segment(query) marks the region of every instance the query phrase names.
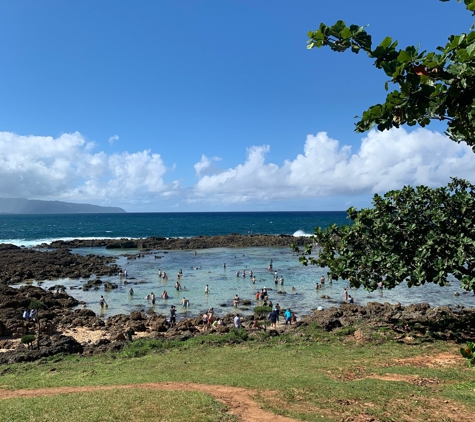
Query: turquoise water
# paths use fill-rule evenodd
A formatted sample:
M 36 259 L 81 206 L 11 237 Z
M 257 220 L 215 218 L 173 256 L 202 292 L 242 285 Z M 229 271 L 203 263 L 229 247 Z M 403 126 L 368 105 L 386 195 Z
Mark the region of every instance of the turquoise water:
M 251 305 L 237 308 L 242 315 L 251 314 L 253 307 L 262 303 L 255 300 L 255 292 L 264 287 L 268 288 L 269 299 L 285 308 L 290 307 L 299 316 L 311 313 L 318 305 L 326 308 L 339 305 L 343 299 L 343 289 L 349 285 L 345 280 L 334 281 L 331 285 L 327 283 L 322 289 L 316 290 L 315 285 L 322 275 L 326 276 L 325 269 L 302 266 L 289 248 L 241 248 L 237 249 L 214 248 L 198 251 L 195 256 L 193 251 L 162 251 L 132 260 L 118 254 L 118 264 L 127 270 L 127 280 L 118 276 L 101 278 L 118 284 L 119 288 L 110 292 L 73 290 L 68 291 L 76 298 L 85 301 L 88 307 L 105 317 L 119 313 L 128 313 L 133 310 L 146 310 L 152 308 L 155 312 L 166 314 L 172 304 L 178 306 L 178 314 L 184 317 L 198 315 L 213 306 L 217 314 L 222 315 L 236 311 L 233 307 L 233 298 L 237 293 L 241 299 L 248 299 L 252 301 Z M 439 305 L 461 305 L 475 307 L 475 297 L 460 290 L 458 282 L 454 280 L 448 288 L 430 284 L 412 289 L 402 285 L 392 290 L 377 291 L 372 293 L 362 290 L 351 289 L 350 293 L 358 304 L 365 304 L 370 301 L 407 304 L 427 302 L 434 306 Z M 61 280 L 45 283 L 46 288 L 59 282 L 69 287 L 81 287 L 85 280 Z M 284 279 L 284 285 L 275 285 L 273 271 L 266 270 L 271 258 L 273 266 Z M 253 270 L 257 282 L 253 284 L 250 277 L 236 277 L 236 271 Z M 180 283 L 186 290 L 176 291 L 174 287 L 177 280 L 177 275 L 180 268 L 184 271 Z M 110 306 L 101 312 L 98 301 L 102 293 Z M 180 308 L 180 302 L 183 297 L 189 298 L 191 305 L 189 309 Z M 109 253 L 104 249 L 96 249 L 92 251 L 88 249 L 78 250 L 79 253 Z M 158 269 L 166 272 L 169 277 L 167 283 L 158 278 Z M 157 299 L 155 306 L 144 298 L 153 291 Z M 164 300 L 160 297 L 163 290 L 167 290 L 170 299 Z M 135 293 L 131 298 L 128 292 L 132 286 Z M 204 293 L 207 283 L 210 291 L 209 295 Z M 331 299 L 322 299 L 321 295 L 327 295 Z M 459 292 L 458 297 L 453 294 Z
M 326 275 L 326 269 L 302 266 L 289 248 L 217 248 L 195 251 L 157 251 L 142 258 L 128 259 L 126 254 L 136 255 L 138 250 L 107 250 L 103 248 L 73 250 L 81 254 L 104 254 L 116 256 L 118 265 L 127 269 L 128 279 L 117 277 L 102 277 L 102 281 L 110 281 L 119 285 L 118 289 L 105 293 L 103 289 L 86 291 L 80 289 L 86 280 L 56 280 L 43 283 L 45 288 L 58 284 L 64 284 L 72 296 L 86 302 L 87 306 L 105 317 L 134 310 L 146 310 L 152 308 L 155 312 L 166 314 L 172 304 L 177 305 L 180 316 L 196 316 L 213 306 L 218 316 L 235 311 L 232 304 L 235 295 L 252 301 L 250 306 L 237 308 L 241 314 L 250 314 L 256 305 L 255 292 L 266 286 L 273 304 L 279 303 L 282 309 L 289 307 L 299 315 L 310 314 L 318 305 L 326 308 L 339 305 L 343 298 L 343 289 L 348 286 L 346 281 L 340 280 L 317 291 L 315 285 L 322 275 Z M 297 235 L 312 234 L 314 226 L 327 226 L 333 223 L 346 224 L 346 212 L 299 212 L 274 213 L 181 213 L 36 216 L 28 215 L 19 216 L 7 215 L 0 216 L 0 242 L 31 246 L 47 241 L 72 238 L 107 238 L 160 236 L 169 237 L 182 237 L 238 233 L 293 234 Z M 442 288 L 431 284 L 410 289 L 403 285 L 390 291 L 368 293 L 363 290 L 351 290 L 350 293 L 360 305 L 372 301 L 407 304 L 427 302 L 433 305 L 461 305 L 475 307 L 475 297 L 461 290 L 457 281 L 452 279 L 451 286 Z M 279 275 L 284 277 L 284 285 L 275 285 L 273 273 L 266 270 L 271 259 Z M 236 277 L 236 271 L 253 270 L 256 277 L 256 284 L 252 283 L 250 277 Z M 180 283 L 187 289 L 176 291 L 174 287 L 180 267 L 184 270 Z M 110 307 L 101 311 L 98 301 L 102 293 Z M 189 309 L 180 308 L 180 302 L 184 295 L 192 303 Z M 158 269 L 166 271 L 169 277 L 167 283 L 158 278 Z M 157 297 L 155 306 L 144 298 L 153 291 Z M 162 300 L 160 295 L 166 289 L 171 299 Z M 209 284 L 210 294 L 204 294 L 205 284 Z M 136 293 L 132 297 L 128 293 L 131 285 Z M 327 295 L 331 299 L 322 299 L 321 295 Z

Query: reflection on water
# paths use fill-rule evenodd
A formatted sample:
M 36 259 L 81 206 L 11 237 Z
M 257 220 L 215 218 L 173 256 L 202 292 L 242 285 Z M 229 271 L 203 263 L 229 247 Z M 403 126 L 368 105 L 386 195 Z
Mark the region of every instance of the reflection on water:
M 140 258 L 128 259 L 123 250 L 93 249 L 76 249 L 73 253 L 88 254 L 104 254 L 116 256 L 118 265 L 127 270 L 127 277 L 101 277 L 102 280 L 118 284 L 119 288 L 109 291 L 103 289 L 84 291 L 80 289 L 86 281 L 65 279 L 43 282 L 42 287 L 47 288 L 59 283 L 67 287 L 68 293 L 79 300 L 86 302 L 87 306 L 103 317 L 139 310 L 153 309 L 157 313 L 169 314 L 170 305 L 177 305 L 178 316 L 185 317 L 198 315 L 212 306 L 218 316 L 237 311 L 233 306 L 233 299 L 237 293 L 241 299 L 251 300 L 251 305 L 240 306 L 236 309 L 242 314 L 251 314 L 254 307 L 260 303 L 255 300 L 255 292 L 266 286 L 271 302 L 280 304 L 281 309 L 291 308 L 299 316 L 310 313 L 319 306 L 326 308 L 339 305 L 343 300 L 343 289 L 349 284 L 344 280 L 333 281 L 316 290 L 315 285 L 322 275 L 326 275 L 326 270 L 311 266 L 305 267 L 299 263 L 298 257 L 287 248 L 218 248 L 195 251 L 162 251 L 149 253 Z M 371 301 L 407 304 L 428 302 L 431 306 L 448 305 L 461 305 L 475 307 L 475 296 L 460 289 L 459 282 L 453 279 L 450 286 L 442 287 L 430 284 L 410 289 L 404 284 L 392 290 L 377 291 L 370 293 L 364 290 L 349 290 L 356 302 L 363 305 Z M 100 310 L 99 299 L 102 293 L 110 306 L 106 309 Z M 274 282 L 274 269 L 285 281 L 283 286 Z M 175 285 L 180 267 L 183 271 L 180 281 L 182 289 L 176 290 Z M 169 278 L 167 282 L 158 277 L 159 269 L 166 272 Z M 155 292 L 157 298 L 155 306 L 145 297 Z M 183 296 L 190 301 L 190 308 L 181 308 Z M 165 289 L 170 299 L 163 300 L 160 296 Z M 253 270 L 256 280 L 254 285 L 248 271 Z M 273 259 L 273 271 L 268 271 L 268 265 Z M 136 256 L 137 250 L 129 250 L 129 255 Z M 134 288 L 134 296 L 129 295 L 130 286 Z M 209 294 L 205 293 L 205 286 L 209 285 Z M 241 276 L 243 269 L 247 273 L 246 277 Z M 325 294 L 330 299 L 322 299 Z

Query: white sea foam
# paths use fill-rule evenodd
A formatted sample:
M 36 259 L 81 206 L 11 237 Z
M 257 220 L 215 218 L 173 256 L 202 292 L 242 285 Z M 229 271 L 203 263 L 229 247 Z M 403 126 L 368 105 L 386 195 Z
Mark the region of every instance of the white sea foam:
M 292 234 L 294 235 L 292 236 L 297 237 L 310 237 L 314 234 L 310 234 L 306 233 L 302 230 L 298 230 Z
M 12 244 L 16 246 L 35 247 L 44 243 L 49 244 L 56 241 L 71 241 L 76 239 L 81 240 L 107 239 L 121 239 L 124 237 L 65 237 L 61 238 L 49 238 L 28 240 L 22 239 L 0 239 L 0 244 Z

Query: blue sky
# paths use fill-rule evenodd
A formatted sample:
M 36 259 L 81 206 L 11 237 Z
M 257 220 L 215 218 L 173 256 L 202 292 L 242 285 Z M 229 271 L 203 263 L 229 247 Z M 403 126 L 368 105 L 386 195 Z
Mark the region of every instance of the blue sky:
M 338 54 L 326 49 L 306 50 L 307 31 L 316 29 L 321 21 L 331 25 L 340 18 L 349 24 L 367 25 L 375 43 L 390 35 L 403 47 L 413 43 L 428 51 L 445 44 L 448 35 L 469 32 L 473 19 L 461 3 L 427 0 L 388 2 L 373 0 L 327 2 L 317 1 L 212 0 L 102 1 L 27 1 L 5 0 L 0 3 L 0 197 L 21 197 L 119 206 L 130 212 L 154 211 L 345 210 L 351 205 L 369 206 L 373 194 L 411 184 L 442 185 L 455 175 L 475 181 L 475 161 L 469 149 L 445 139 L 442 126 L 428 126 L 431 131 L 407 129 L 357 134 L 353 131 L 356 118 L 369 106 L 384 100 L 385 75 L 375 69 L 366 55 Z

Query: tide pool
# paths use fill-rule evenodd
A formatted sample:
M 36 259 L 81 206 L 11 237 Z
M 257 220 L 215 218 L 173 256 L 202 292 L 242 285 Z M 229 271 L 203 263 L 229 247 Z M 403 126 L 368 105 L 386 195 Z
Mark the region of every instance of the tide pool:
M 326 277 L 326 269 L 301 265 L 296 254 L 292 253 L 290 248 L 264 248 L 215 248 L 195 251 L 154 251 L 139 258 L 127 259 L 138 255 L 138 250 L 107 250 L 103 248 L 77 249 L 72 253 L 116 256 L 119 267 L 127 270 L 127 279 L 117 276 L 100 278 L 118 285 L 117 289 L 106 292 L 102 286 L 97 290 L 82 291 L 81 287 L 88 281 L 65 279 L 46 281 L 40 285 L 45 289 L 60 283 L 66 287 L 68 294 L 86 303 L 87 307 L 104 317 L 122 313 L 127 314 L 134 310 L 151 310 L 168 316 L 170 305 L 177 305 L 179 318 L 199 315 L 212 306 L 218 316 L 234 312 L 244 315 L 251 315 L 254 307 L 263 303 L 255 299 L 255 292 L 266 286 L 269 298 L 274 304 L 279 303 L 282 309 L 290 308 L 299 316 L 309 314 L 319 306 L 326 308 L 339 305 L 343 300 L 343 289 L 349 285 L 345 280 L 334 281 L 330 284 L 326 283 L 322 289 L 315 290 L 315 285 L 322 275 Z M 403 284 L 392 290 L 369 292 L 363 290 L 349 289 L 357 304 L 364 305 L 371 301 L 408 304 L 428 302 L 432 306 L 449 305 L 454 306 L 459 305 L 475 307 L 475 296 L 460 289 L 457 281 L 453 279 L 448 287 L 442 287 L 431 284 L 410 288 Z M 233 299 L 236 294 L 242 299 L 251 300 L 251 305 L 233 308 Z M 274 269 L 284 278 L 284 285 L 274 284 Z M 242 277 L 242 270 L 252 270 L 256 278 L 256 284 L 252 283 L 250 276 Z M 183 272 L 179 283 L 184 288 L 178 291 L 174 288 L 180 267 Z M 103 294 L 109 307 L 101 311 L 98 300 Z M 153 291 L 157 298 L 154 306 L 144 298 Z M 168 282 L 158 278 L 159 269 L 168 273 Z M 183 297 L 189 300 L 191 305 L 188 309 L 182 308 L 180 303 Z M 165 289 L 170 297 L 167 301 L 160 298 Z M 267 269 L 272 258 L 273 271 Z M 130 296 L 128 292 L 132 286 L 135 295 Z M 208 284 L 210 293 L 204 293 Z M 237 271 L 241 273 L 240 277 L 235 276 Z M 331 299 L 322 299 L 323 294 Z

